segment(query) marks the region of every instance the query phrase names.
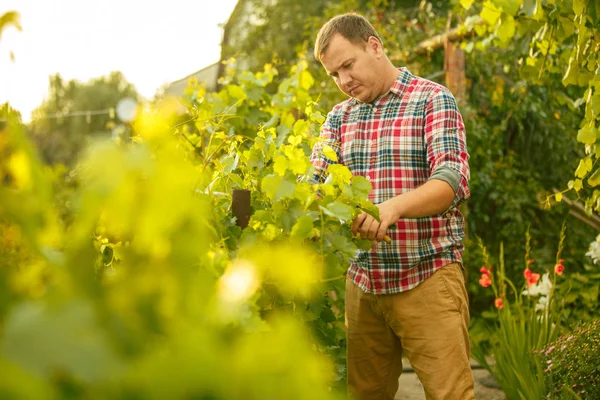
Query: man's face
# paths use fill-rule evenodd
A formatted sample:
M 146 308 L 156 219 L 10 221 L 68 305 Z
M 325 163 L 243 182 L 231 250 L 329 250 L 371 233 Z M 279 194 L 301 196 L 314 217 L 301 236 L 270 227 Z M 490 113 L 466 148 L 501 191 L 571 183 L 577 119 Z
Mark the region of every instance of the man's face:
M 321 62 L 328 74 L 333 77 L 334 81 L 342 92 L 362 102 L 371 102 L 379 96 L 383 90 L 383 79 L 380 73 L 383 52 L 380 42 L 374 37 L 370 37 L 368 42 L 358 45 L 351 42 L 337 33 L 331 40 L 326 50 L 321 56 Z

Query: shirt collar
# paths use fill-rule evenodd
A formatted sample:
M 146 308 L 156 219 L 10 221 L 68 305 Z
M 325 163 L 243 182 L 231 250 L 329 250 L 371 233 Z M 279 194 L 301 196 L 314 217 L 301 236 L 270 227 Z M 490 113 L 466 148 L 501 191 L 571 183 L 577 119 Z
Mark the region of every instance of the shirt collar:
M 390 89 L 390 92 L 394 93 L 399 97 L 401 97 L 409 86 L 414 77 L 411 73 L 406 67 L 401 67 L 403 68 L 399 68 L 400 73 L 393 85 Z
M 391 88 L 385 93 L 376 98 L 370 105 L 376 105 L 385 97 L 391 92 L 399 97 L 401 97 L 409 86 L 414 76 L 406 67 L 402 67 L 398 69 L 400 73 Z M 355 105 L 366 104 L 360 102 L 354 98 L 350 98 L 350 105 Z

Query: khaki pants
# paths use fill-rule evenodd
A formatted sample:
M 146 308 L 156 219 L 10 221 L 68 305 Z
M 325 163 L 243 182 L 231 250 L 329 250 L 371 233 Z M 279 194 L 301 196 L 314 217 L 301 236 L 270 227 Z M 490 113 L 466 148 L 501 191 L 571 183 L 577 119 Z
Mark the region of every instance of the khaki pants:
M 364 400 L 393 400 L 398 388 L 398 381 L 402 371 L 402 354 L 407 357 L 424 387 L 426 398 L 438 400 L 459 400 L 474 399 L 474 383 L 469 361 L 470 357 L 468 330 L 469 319 L 468 300 L 461 266 L 457 262 L 441 268 L 414 289 L 406 292 L 390 295 L 378 295 L 366 294 L 348 278 L 346 282 L 346 308 L 348 383 L 349 392 L 353 398 Z

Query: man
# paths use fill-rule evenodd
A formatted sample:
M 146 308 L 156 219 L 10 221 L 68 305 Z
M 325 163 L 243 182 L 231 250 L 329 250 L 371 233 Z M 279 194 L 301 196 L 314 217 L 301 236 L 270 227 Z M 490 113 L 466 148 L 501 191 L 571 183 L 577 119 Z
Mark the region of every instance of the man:
M 325 143 L 336 150 L 339 162 L 348 167 L 353 174 L 366 177 L 374 187 L 368 198 L 379 208 L 380 222 L 363 212 L 354 222 L 351 231 L 374 241 L 372 250 L 358 252 L 349 267 L 346 290 L 348 384 L 350 393 L 360 399 L 393 399 L 398 388 L 398 379 L 402 370 L 402 355 L 406 355 L 423 385 L 428 399 L 451 399 L 462 400 L 474 398 L 468 333 L 469 313 L 461 259 L 463 251 L 463 218 L 457 206 L 469 197 L 469 170 L 464 125 L 453 96 L 445 87 L 413 75 L 405 68 L 397 69 L 387 57 L 377 32 L 364 17 L 346 13 L 329 20 L 320 30 L 316 38 L 315 55 L 340 89 L 351 98 L 333 107 L 323 126 L 319 142 L 315 147 L 311 158 L 318 179 L 323 179 L 327 166 L 334 162 L 323 155 L 322 147 Z M 389 243 L 383 241 L 385 234 L 393 240 Z

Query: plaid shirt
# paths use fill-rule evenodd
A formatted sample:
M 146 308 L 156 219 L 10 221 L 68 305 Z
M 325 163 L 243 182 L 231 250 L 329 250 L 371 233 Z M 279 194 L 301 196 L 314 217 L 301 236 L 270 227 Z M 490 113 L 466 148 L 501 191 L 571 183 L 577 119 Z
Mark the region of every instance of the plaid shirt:
M 439 176 L 449 173 L 456 178 L 455 199 L 448 210 L 440 214 L 422 218 L 403 218 L 388 228 L 387 235 L 391 237 L 391 243 L 375 242 L 370 251 L 359 250 L 352 261 L 348 273 L 351 279 L 367 293 L 390 294 L 410 290 L 447 264 L 461 261 L 463 252 L 464 220 L 457 206 L 470 196 L 468 182 L 470 175 L 464 125 L 454 98 L 446 87 L 413 75 L 403 67 L 389 92 L 370 103 L 361 103 L 352 98 L 336 105 L 328 115 L 321 131 L 321 138 L 314 148 L 311 159 L 316 171 L 315 179 L 322 181 L 328 165 L 335 162 L 323 156 L 322 145 L 327 144 L 336 150 L 339 162 L 349 168 L 353 174 L 366 177 L 374 187 L 368 197 L 375 205 L 419 187 L 434 175 Z

